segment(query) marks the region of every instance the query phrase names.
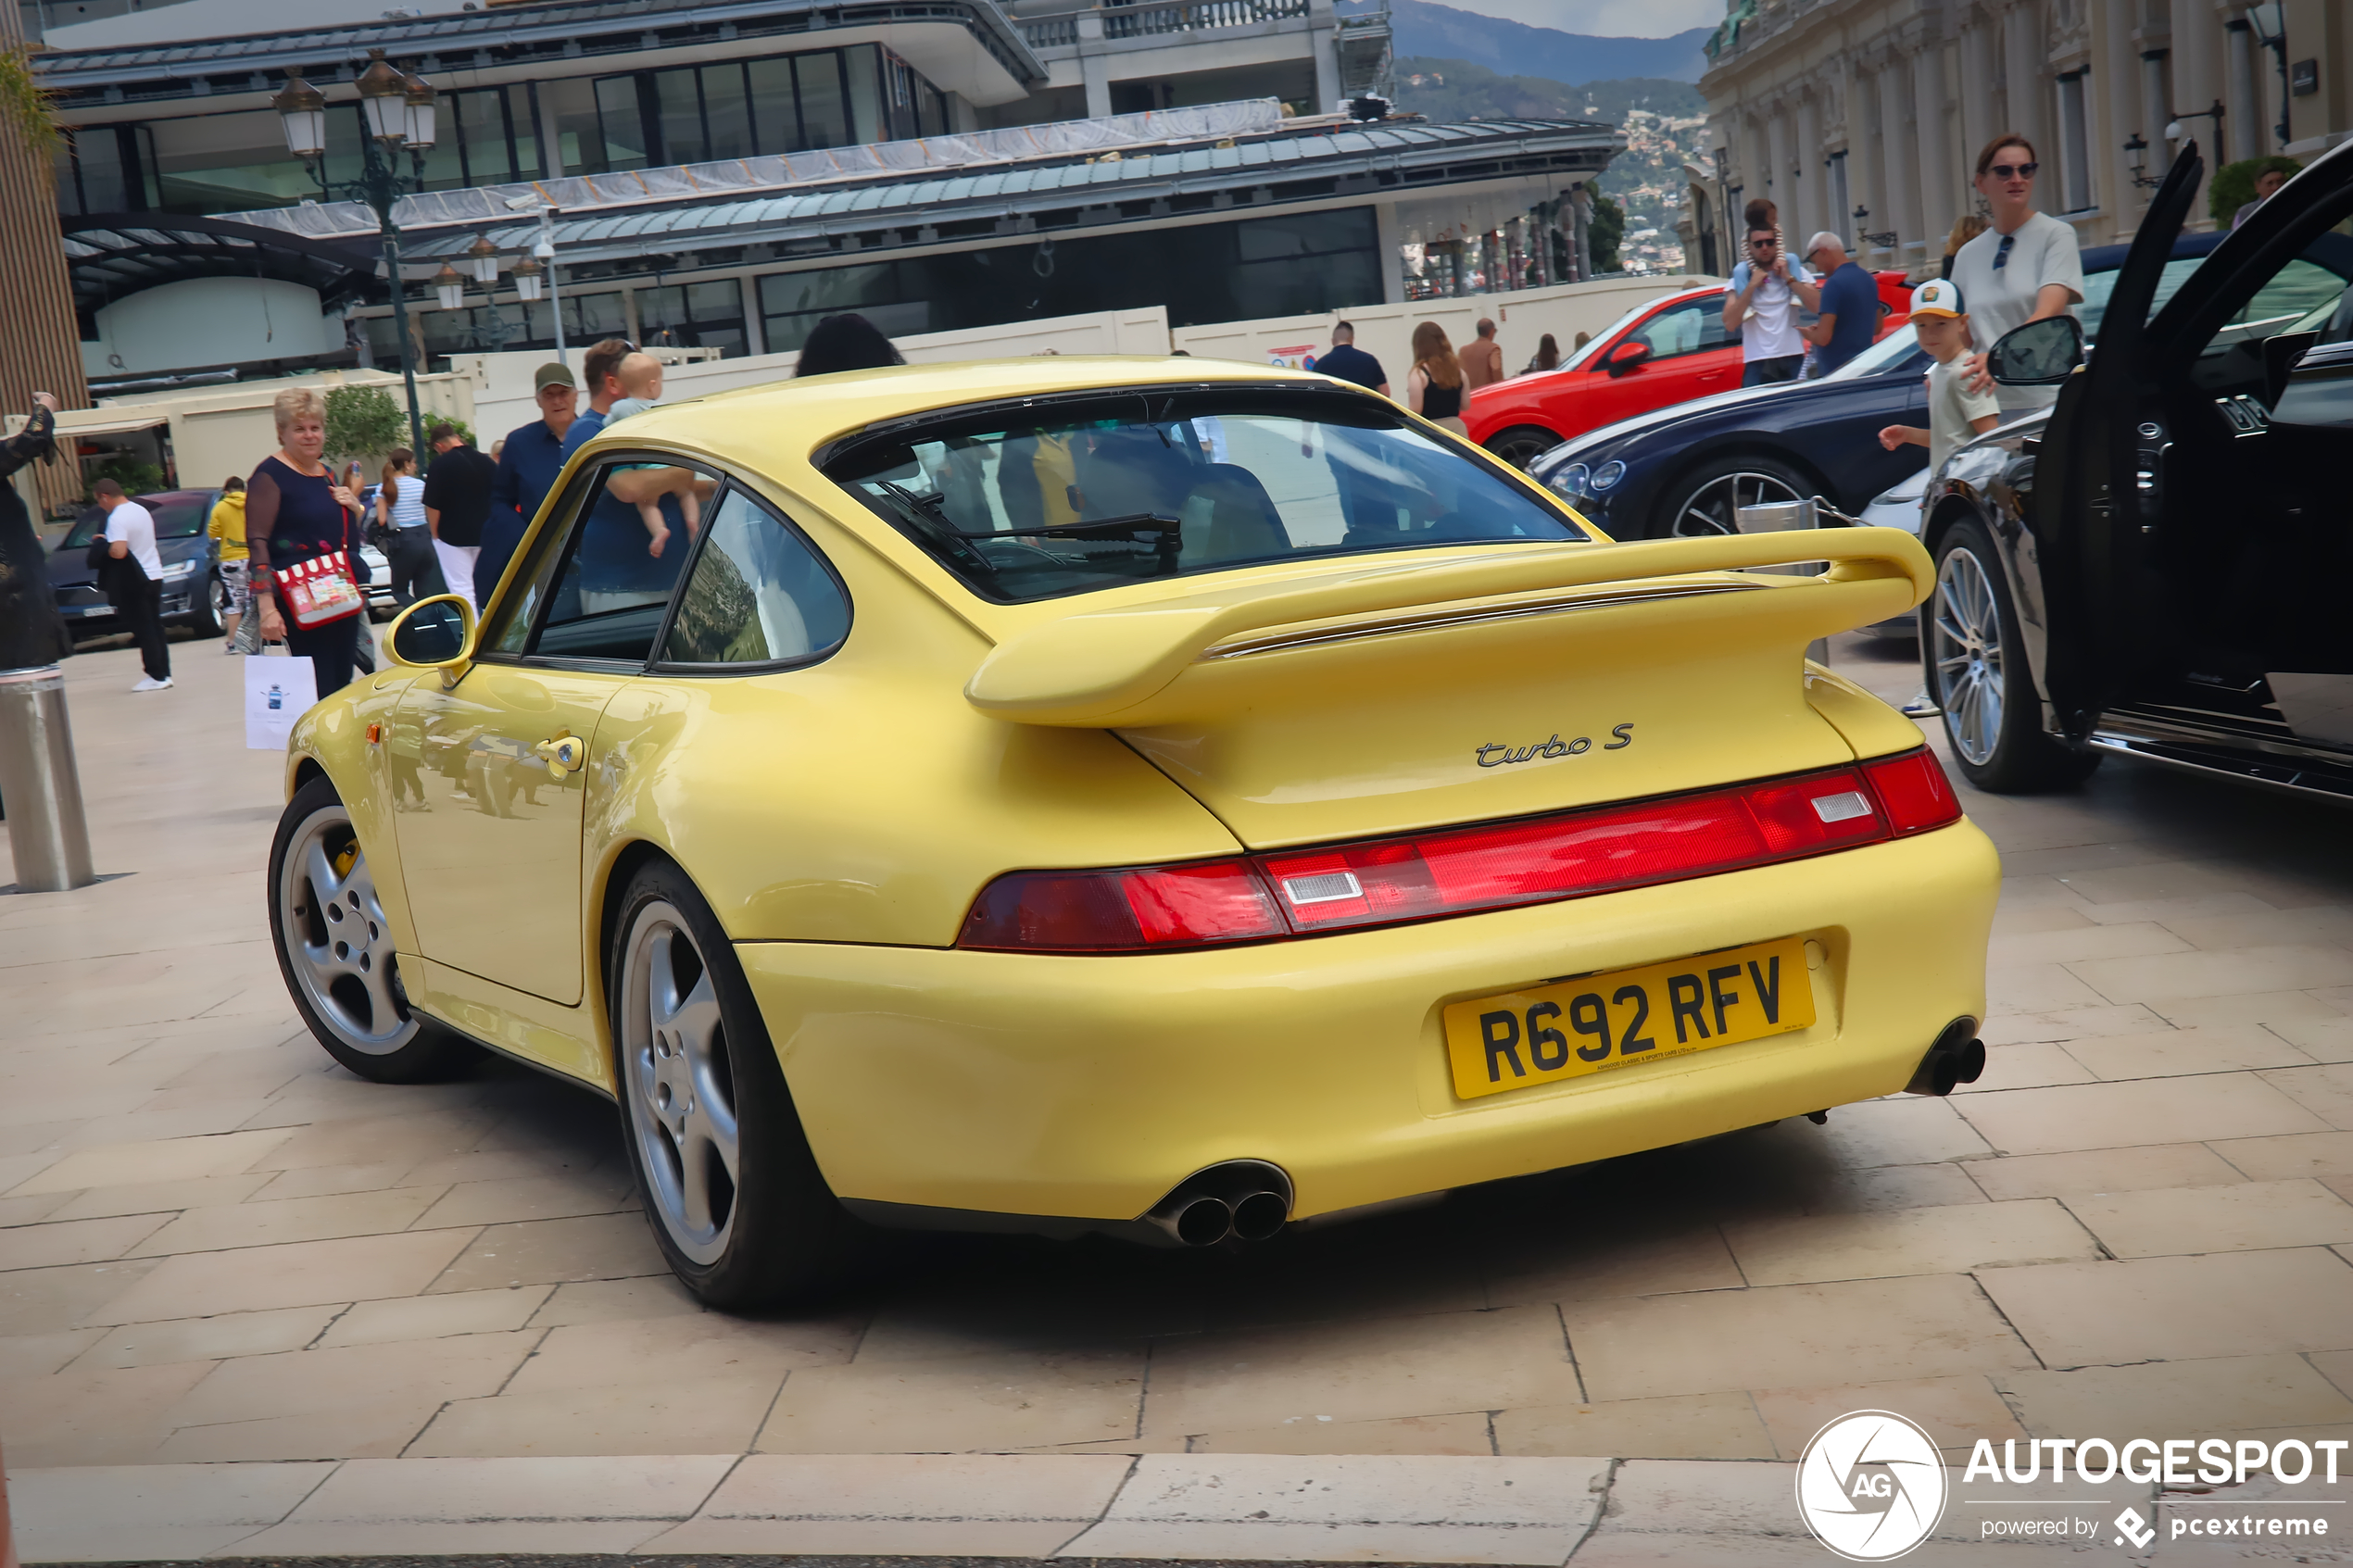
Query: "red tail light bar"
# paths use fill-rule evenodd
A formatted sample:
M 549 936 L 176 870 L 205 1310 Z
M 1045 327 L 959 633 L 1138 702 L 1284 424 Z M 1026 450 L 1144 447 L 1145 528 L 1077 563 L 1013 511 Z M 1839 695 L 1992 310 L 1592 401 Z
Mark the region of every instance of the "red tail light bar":
M 1640 803 L 1608 806 L 1480 827 L 1445 829 L 1353 845 L 1139 869 L 1014 872 L 996 879 L 982 892 L 966 919 L 958 946 L 975 949 L 1074 953 L 1155 951 L 1256 941 L 1398 923 L 1666 883 L 1805 858 L 1930 831 L 1958 820 L 1961 808 L 1937 760 L 1926 748 L 1851 767 Z

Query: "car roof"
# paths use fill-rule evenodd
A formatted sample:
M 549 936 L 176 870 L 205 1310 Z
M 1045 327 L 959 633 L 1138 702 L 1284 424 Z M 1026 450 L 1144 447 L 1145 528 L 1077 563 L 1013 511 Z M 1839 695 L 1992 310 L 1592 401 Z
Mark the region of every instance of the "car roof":
M 1098 390 L 1214 385 L 1293 385 L 1340 391 L 1392 404 L 1353 383 L 1282 367 L 1240 360 L 1150 356 L 1049 356 L 849 371 L 741 388 L 643 411 L 614 431 L 598 433 L 582 451 L 651 442 L 699 451 L 765 472 L 807 466 L 826 444 L 876 424 L 936 411 Z

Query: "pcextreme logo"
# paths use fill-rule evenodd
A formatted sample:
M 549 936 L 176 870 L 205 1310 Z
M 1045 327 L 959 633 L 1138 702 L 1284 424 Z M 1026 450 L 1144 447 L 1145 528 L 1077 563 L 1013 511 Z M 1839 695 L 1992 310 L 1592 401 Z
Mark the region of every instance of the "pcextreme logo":
M 1799 1510 L 1817 1539 L 1839 1556 L 1854 1562 L 1879 1562 L 1904 1556 L 1932 1533 L 1947 1500 L 1944 1462 L 1932 1439 L 1920 1426 L 1891 1411 L 1867 1411 L 1848 1414 L 1827 1424 L 1809 1441 L 1799 1464 L 1795 1486 Z
M 2138 1552 L 2155 1540 L 2208 1537 L 2327 1538 L 2333 1523 L 2322 1509 L 2347 1506 L 2344 1500 L 2267 1494 L 2257 1500 L 2211 1496 L 2213 1487 L 2244 1486 L 2259 1471 L 2278 1487 L 2338 1484 L 2340 1455 L 2353 1444 L 2342 1439 L 2264 1441 L 2249 1438 L 2110 1440 L 2097 1437 L 2005 1439 L 1998 1460 L 1991 1439 L 1978 1438 L 1960 1477 L 1966 1503 L 1984 1510 L 1968 1535 L 1986 1541 L 2065 1541 L 2080 1549 L 2101 1543 Z M 1795 1484 L 1799 1513 L 1824 1548 L 1848 1561 L 1881 1563 L 1905 1556 L 1935 1532 L 1948 1502 L 1948 1474 L 1934 1440 L 1918 1424 L 1889 1411 L 1862 1411 L 1840 1417 L 1817 1433 L 1801 1458 Z M 2158 1518 L 2146 1518 L 2131 1503 L 2102 1524 L 2117 1490 L 2132 1488 Z M 2044 1483 L 2033 1495 L 2001 1496 L 2005 1488 Z M 2104 1495 L 2052 1496 L 2052 1489 Z

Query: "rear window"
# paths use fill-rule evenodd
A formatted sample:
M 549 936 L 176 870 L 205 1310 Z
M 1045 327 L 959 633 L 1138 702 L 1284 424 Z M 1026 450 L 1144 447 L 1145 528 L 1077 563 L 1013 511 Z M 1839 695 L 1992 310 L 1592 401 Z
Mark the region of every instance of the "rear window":
M 150 495 L 132 497 L 151 512 L 157 540 L 200 536 L 206 533 L 209 514 L 209 494 L 201 492 Z M 85 548 L 105 528 L 107 513 L 94 508 L 78 521 L 59 547 L 64 549 Z
M 925 419 L 862 438 L 826 463 L 827 474 L 986 598 L 1016 603 L 1262 562 L 1490 542 L 1586 539 L 1567 520 L 1530 496 L 1478 453 L 1435 439 L 1376 400 L 1339 393 L 1146 389 Z

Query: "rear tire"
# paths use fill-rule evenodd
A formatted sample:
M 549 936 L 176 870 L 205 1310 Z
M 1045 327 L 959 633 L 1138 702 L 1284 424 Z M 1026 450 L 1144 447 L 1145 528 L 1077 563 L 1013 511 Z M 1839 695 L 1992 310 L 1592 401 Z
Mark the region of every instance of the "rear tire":
M 1768 457 L 1735 455 L 1704 462 L 1670 483 L 1654 512 L 1646 536 L 1654 538 L 1717 536 L 1737 533 L 1734 512 L 1742 506 L 1798 500 L 1817 494 L 1820 487 L 1785 462 Z
M 268 885 L 272 942 L 288 991 L 309 1030 L 333 1058 L 354 1073 L 380 1084 L 408 1084 L 441 1077 L 474 1059 L 476 1047 L 409 1010 L 397 960 L 368 864 L 346 809 L 331 782 L 321 775 L 302 785 L 283 813 L 271 851 Z
M 214 596 L 220 586 L 218 578 L 208 572 L 207 580 L 191 596 L 190 608 L 182 620 L 195 638 L 201 639 L 220 635 L 222 630 Z
M 1920 610 L 1922 662 L 1931 697 L 1938 704 L 1953 758 L 1973 786 L 1994 794 L 2032 793 L 2067 787 L 2080 783 L 2098 766 L 2099 754 L 2072 750 L 2042 730 L 2039 720 L 2041 704 L 2025 655 L 2018 619 L 1996 548 L 1982 523 L 1965 519 L 1949 530 L 1938 544 L 1936 586 Z
M 1508 427 L 1490 437 L 1484 445 L 1486 451 L 1523 471 L 1541 454 L 1561 444 L 1562 438 L 1545 428 L 1532 426 Z
M 673 862 L 654 859 L 635 872 L 624 891 L 608 960 L 608 998 L 625 1143 L 654 1236 L 674 1273 L 699 1300 L 724 1311 L 776 1307 L 821 1299 L 846 1278 L 862 1231 L 829 1189 L 812 1153 L 764 1022 L 729 940 L 689 878 Z

